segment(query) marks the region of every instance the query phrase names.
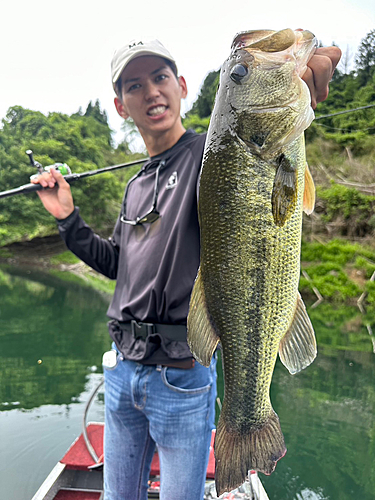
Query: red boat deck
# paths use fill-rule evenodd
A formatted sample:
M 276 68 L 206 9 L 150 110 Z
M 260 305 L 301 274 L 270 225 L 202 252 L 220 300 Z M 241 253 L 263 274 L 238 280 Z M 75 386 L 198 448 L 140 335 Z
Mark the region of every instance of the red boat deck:
M 35 495 L 32 500 L 100 500 L 102 497 L 103 483 L 101 466 L 95 463 L 87 448 L 83 434 L 81 434 L 71 446 L 62 459 L 55 467 L 51 473 Z M 90 423 L 87 428 L 87 436 L 100 462 L 103 454 L 103 440 L 104 424 L 100 423 Z M 156 451 L 152 460 L 150 476 L 149 498 L 158 498 L 160 469 L 159 458 Z M 209 480 L 214 478 L 215 468 L 215 462 L 213 450 L 215 431 L 213 431 L 211 441 L 209 461 L 206 476 Z
M 94 464 L 93 460 L 87 448 L 83 435 L 82 433 L 77 440 L 72 445 L 62 459 L 61 463 L 65 464 L 67 469 L 85 470 Z M 89 424 L 87 428 L 87 433 L 89 440 L 93 447 L 98 457 L 101 457 L 103 453 L 103 440 L 104 424 Z
M 94 492 L 80 491 L 66 490 L 60 490 L 55 497 L 54 500 L 99 500 L 102 493 Z
M 61 463 L 65 464 L 67 469 L 82 470 L 86 470 L 94 464 L 93 460 L 87 448 L 82 433 L 69 449 L 61 461 Z M 98 457 L 101 457 L 103 453 L 103 438 L 104 424 L 89 424 L 87 428 L 88 437 Z M 213 479 L 215 472 L 215 462 L 213 450 L 213 446 L 215 431 L 213 431 L 211 441 L 209 461 L 206 476 L 209 479 Z M 151 470 L 151 476 L 156 476 L 160 475 L 160 467 L 158 455 L 159 454 L 155 453 L 152 461 Z M 73 497 L 78 499 L 80 497 Z

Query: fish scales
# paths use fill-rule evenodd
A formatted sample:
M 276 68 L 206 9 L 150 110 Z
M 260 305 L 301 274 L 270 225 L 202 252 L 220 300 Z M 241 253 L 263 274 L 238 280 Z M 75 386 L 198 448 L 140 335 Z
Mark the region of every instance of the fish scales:
M 271 405 L 269 391 L 278 351 L 283 362 L 293 374 L 311 363 L 316 354 L 314 333 L 298 291 L 303 200 L 307 185 L 312 182 L 306 170 L 303 131 L 311 121 L 307 91 L 298 74 L 314 46 L 314 36 L 285 29 L 284 33 L 266 31 L 264 46 L 256 32 L 244 33 L 235 38 L 231 55 L 221 69 L 221 79 L 206 143 L 200 182 L 199 211 L 201 234 L 201 264 L 191 298 L 188 320 L 188 341 L 193 355 L 206 366 L 220 340 L 222 351 L 224 378 L 224 398 L 215 441 L 216 473 L 216 487 L 219 495 L 240 485 L 251 468 L 269 474 L 286 451 L 278 418 Z M 274 50 L 270 55 L 263 47 L 270 47 L 274 35 L 282 50 Z M 307 210 L 312 211 L 310 199 Z
M 225 333 L 221 338 L 225 370 L 225 393 L 223 413 L 230 416 L 231 410 L 238 414 L 240 410 L 245 416 L 244 420 L 248 428 L 252 425 L 250 416 L 257 422 L 261 422 L 255 412 L 261 412 L 266 418 L 270 412 L 268 390 L 280 341 L 292 320 L 295 304 L 294 296 L 299 277 L 299 256 L 293 249 L 300 244 L 299 228 L 301 224 L 302 213 L 299 208 L 283 228 L 275 226 L 271 210 L 271 195 L 275 168 L 267 162 L 260 162 L 241 148 L 237 148 L 237 165 L 246 164 L 253 165 L 261 178 L 262 190 L 254 177 L 252 168 L 238 173 L 231 162 L 226 163 L 222 176 L 212 176 L 210 167 L 211 159 L 206 159 L 200 186 L 200 214 L 202 227 L 213 226 L 209 232 L 202 231 L 202 257 L 201 274 L 205 289 L 211 290 L 207 297 L 207 306 L 213 317 L 218 330 Z M 222 216 L 222 197 L 226 202 L 228 213 L 242 213 L 240 218 Z M 299 183 L 302 189 L 305 174 L 301 168 Z M 227 235 L 221 247 L 214 242 L 220 241 L 222 235 Z M 257 398 L 249 397 L 249 393 L 258 394 Z M 262 340 L 267 330 L 267 343 Z M 238 353 L 234 359 L 230 359 L 234 352 Z M 233 190 L 228 189 L 228 183 L 233 185 Z M 210 266 L 210 262 L 216 262 L 215 267 Z

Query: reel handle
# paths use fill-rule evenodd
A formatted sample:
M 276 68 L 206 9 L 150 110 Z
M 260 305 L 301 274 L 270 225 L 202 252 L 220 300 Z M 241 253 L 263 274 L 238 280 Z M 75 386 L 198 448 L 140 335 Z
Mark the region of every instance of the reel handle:
M 33 154 L 32 150 L 27 150 L 26 153 L 29 157 L 30 162 L 33 167 L 37 168 L 40 174 L 43 173 L 43 169 L 42 165 L 38 162 L 34 160 Z
M 32 166 L 35 166 L 35 162 L 33 157 L 33 153 L 32 150 L 27 150 L 26 153 L 29 157 L 30 162 Z

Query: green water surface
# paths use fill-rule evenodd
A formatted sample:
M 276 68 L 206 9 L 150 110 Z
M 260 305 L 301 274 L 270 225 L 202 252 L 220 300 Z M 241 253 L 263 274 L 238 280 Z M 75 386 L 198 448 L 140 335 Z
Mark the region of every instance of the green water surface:
M 81 278 L 68 279 L 68 274 L 54 274 L 15 267 L 0 268 L 0 498 L 5 500 L 30 500 L 46 476 L 80 432 L 84 406 L 92 390 L 101 379 L 101 354 L 111 346 L 106 326 L 106 311 L 110 297 L 95 290 Z M 309 311 L 317 333 L 319 354 L 314 364 L 299 374 L 291 376 L 279 361 L 276 366 L 271 391 L 272 404 L 279 415 L 288 451 L 270 477 L 260 476 L 270 500 L 339 500 L 354 499 L 369 500 L 375 498 L 375 359 L 372 340 L 356 308 L 334 309 L 327 304 Z M 103 394 L 99 393 L 90 412 L 90 420 L 103 420 Z M 222 398 L 222 374 L 219 368 L 219 394 Z

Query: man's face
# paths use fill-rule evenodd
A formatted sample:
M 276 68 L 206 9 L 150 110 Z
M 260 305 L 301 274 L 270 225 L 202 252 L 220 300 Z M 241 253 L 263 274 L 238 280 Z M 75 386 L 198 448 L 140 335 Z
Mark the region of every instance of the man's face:
M 121 75 L 122 89 L 122 100 L 115 99 L 116 109 L 124 119 L 131 117 L 134 121 L 143 136 L 148 135 L 157 136 L 180 126 L 180 100 L 188 95 L 185 81 L 182 76 L 177 79 L 172 70 L 162 58 L 154 56 L 141 56 L 130 62 Z

